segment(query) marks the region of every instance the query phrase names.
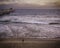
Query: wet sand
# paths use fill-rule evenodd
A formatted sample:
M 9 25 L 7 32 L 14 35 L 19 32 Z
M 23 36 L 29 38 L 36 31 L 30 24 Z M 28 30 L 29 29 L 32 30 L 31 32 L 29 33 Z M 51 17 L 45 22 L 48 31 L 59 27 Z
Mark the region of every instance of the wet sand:
M 12 39 L 0 39 L 0 47 L 3 48 L 60 48 L 60 39 L 38 39 L 34 38 L 36 39 L 30 38 L 31 39 L 27 38 L 23 39 L 25 38 L 19 38 L 21 39 L 17 38 L 14 38 L 16 39 L 10 38 Z

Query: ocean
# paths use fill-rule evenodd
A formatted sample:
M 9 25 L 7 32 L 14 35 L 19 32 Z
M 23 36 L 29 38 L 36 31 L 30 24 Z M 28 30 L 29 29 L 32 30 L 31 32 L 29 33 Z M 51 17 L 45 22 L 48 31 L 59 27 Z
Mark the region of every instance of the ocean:
M 11 14 L 3 15 L 5 16 L 0 16 L 0 38 L 22 38 L 20 37 L 25 38 L 56 38 L 60 37 L 60 9 L 54 8 L 56 9 L 50 8 L 52 9 L 23 9 L 15 8 L 15 11 L 10 13 Z M 3 6 L 4 9 L 10 8 L 10 7 Z M 48 23 L 53 23 L 51 25 Z M 1 10 L 3 8 L 1 7 L 0 7 Z M 5 7 L 6 8 L 4 8 L 4 7 Z M 53 24 L 54 23 L 56 24 Z
M 27 8 L 24 8 L 16 6 L 18 5 L 10 4 L 6 5 L 2 4 L 4 5 L 0 5 L 0 10 L 3 9 L 7 9 L 12 8 L 16 10 L 12 13 L 8 15 L 13 16 L 24 15 L 60 15 L 60 8 L 56 7 L 42 7 L 38 9 L 30 8 L 31 9 Z
M 14 16 L 25 15 L 60 15 L 60 9 L 15 9 L 15 12 L 11 13 L 10 16 Z

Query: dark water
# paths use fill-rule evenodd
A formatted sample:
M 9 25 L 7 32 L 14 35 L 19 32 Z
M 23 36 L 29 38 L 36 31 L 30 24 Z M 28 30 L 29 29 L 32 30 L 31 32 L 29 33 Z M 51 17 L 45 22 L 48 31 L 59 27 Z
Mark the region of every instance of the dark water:
M 59 9 L 52 7 L 49 9 L 50 8 L 45 9 L 39 8 L 41 9 L 22 9 L 18 7 L 13 4 L 12 5 L 10 4 L 8 5 L 0 5 L 0 11 L 1 9 L 5 9 L 14 8 L 15 10 L 15 12 L 11 13 L 10 16 L 14 16 L 25 15 L 60 15 L 60 9 Z M 46 8 L 46 7 L 45 6 L 45 8 Z M 53 8 L 54 8 L 54 9 L 53 10 Z
M 15 12 L 14 12 L 9 15 L 13 16 L 26 15 L 60 15 L 60 9 L 15 9 Z

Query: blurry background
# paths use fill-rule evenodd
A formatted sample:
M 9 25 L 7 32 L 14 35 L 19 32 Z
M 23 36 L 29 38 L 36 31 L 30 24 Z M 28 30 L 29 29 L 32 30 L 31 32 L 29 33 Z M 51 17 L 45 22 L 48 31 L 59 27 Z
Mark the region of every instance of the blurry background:
M 21 38 L 19 39 L 0 39 L 0 47 L 3 48 L 41 48 L 39 47 L 44 48 L 60 48 L 60 40 L 57 39 L 60 38 L 60 9 L 56 8 L 59 7 L 60 7 L 60 0 L 0 0 L 0 10 L 3 9 L 4 9 L 2 13 L 4 14 L 5 10 L 7 13 L 6 9 L 4 8 L 9 8 L 7 10 L 9 10 L 11 8 L 15 10 L 14 12 L 3 16 L 0 15 L 0 38 Z M 43 38 L 45 38 L 48 40 L 43 40 Z M 29 39 L 30 38 L 36 38 L 34 39 Z M 41 41 L 40 39 L 41 37 L 42 39 Z M 53 25 L 48 24 L 50 23 Z M 52 38 L 55 40 L 50 39 Z M 46 7 L 48 9 L 45 9 Z M 27 38 L 28 38 L 28 39 L 24 39 Z M 35 39 L 38 38 L 39 38 L 39 39 Z M 42 9 L 43 7 L 44 9 Z M 49 9 L 50 8 L 52 9 Z M 54 8 L 56 9 L 53 9 Z

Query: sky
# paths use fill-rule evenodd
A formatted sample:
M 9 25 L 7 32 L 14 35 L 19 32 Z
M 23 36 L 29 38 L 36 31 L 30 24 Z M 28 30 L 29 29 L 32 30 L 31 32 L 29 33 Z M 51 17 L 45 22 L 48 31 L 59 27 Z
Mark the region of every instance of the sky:
M 60 0 L 0 0 L 0 4 L 18 4 L 22 6 L 24 5 L 28 6 L 33 5 L 37 6 L 50 5 L 55 5 L 52 3 L 59 2 L 60 2 Z
M 47 3 L 54 2 L 58 1 L 56 0 L 0 0 L 0 4 L 5 3 L 7 4 L 12 3 L 24 4 L 38 4 L 41 5 L 39 4 L 43 5 Z

